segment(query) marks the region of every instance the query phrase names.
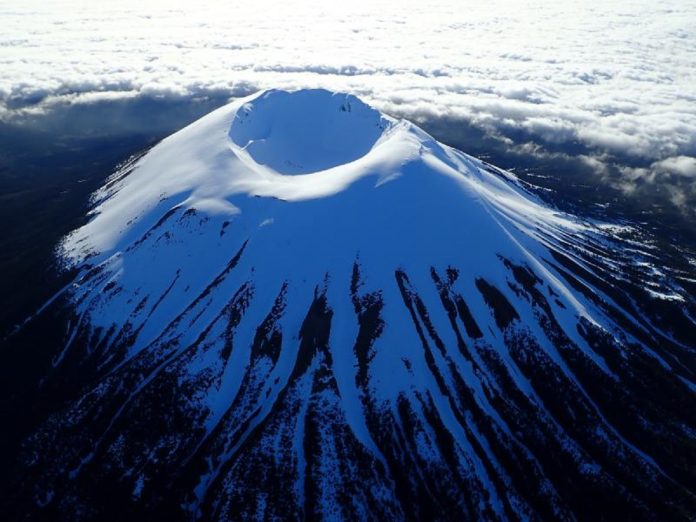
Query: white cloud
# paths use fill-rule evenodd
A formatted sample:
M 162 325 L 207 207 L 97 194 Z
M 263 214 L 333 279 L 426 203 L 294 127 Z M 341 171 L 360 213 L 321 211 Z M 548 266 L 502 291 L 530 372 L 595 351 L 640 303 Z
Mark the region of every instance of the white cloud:
M 386 111 L 416 119 L 437 116 L 459 118 L 504 137 L 515 131 L 552 144 L 573 143 L 639 158 L 647 164 L 673 160 L 659 168 L 672 173 L 694 172 L 684 158 L 696 155 L 696 4 L 681 0 L 616 2 L 560 0 L 466 2 L 409 0 L 330 2 L 303 0 L 236 2 L 223 1 L 193 2 L 85 2 L 28 0 L 13 6 L 0 4 L 0 118 L 8 118 L 30 105 L 35 112 L 63 102 L 80 103 L 122 96 L 185 98 L 191 96 L 239 96 L 261 88 L 318 86 L 355 92 Z
M 654 162 L 648 167 L 629 167 L 625 166 L 621 168 L 621 172 L 626 179 L 632 181 L 641 180 L 648 183 L 653 183 L 657 181 L 664 181 L 665 178 L 670 178 L 671 181 L 687 181 L 691 178 L 696 178 L 696 158 L 688 156 L 675 156 Z
M 653 164 L 652 167 L 658 172 L 672 174 L 688 178 L 696 177 L 696 158 L 687 156 L 677 156 L 664 159 Z

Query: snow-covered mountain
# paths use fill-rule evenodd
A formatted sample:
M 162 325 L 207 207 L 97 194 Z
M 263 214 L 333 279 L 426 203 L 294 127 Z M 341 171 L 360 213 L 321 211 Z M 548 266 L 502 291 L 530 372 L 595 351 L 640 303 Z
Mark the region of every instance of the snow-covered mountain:
M 628 227 L 592 222 L 552 209 L 509 174 L 438 142 L 413 124 L 383 115 L 351 95 L 308 90 L 264 92 L 227 105 L 171 136 L 118 171 L 95 196 L 90 221 L 63 241 L 58 256 L 76 278 L 22 328 L 39 328 L 44 316 L 59 317 L 66 335 L 42 387 L 67 398 L 26 443 L 20 487 L 36 504 L 34 515 L 69 519 L 148 518 L 223 520 L 274 519 L 417 520 L 576 519 L 687 519 L 696 515 L 696 394 L 696 309 L 691 284 L 659 269 L 659 251 L 631 236 Z

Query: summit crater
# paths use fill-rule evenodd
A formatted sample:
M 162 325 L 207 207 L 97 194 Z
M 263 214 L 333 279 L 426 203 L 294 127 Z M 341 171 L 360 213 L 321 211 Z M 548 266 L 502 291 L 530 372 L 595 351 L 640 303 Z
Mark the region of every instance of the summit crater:
M 305 174 L 325 170 L 357 160 L 371 150 L 394 121 L 350 94 L 335 93 L 321 89 L 308 89 L 291 92 L 274 90 L 268 91 L 239 107 L 229 128 L 229 136 L 234 148 L 245 153 L 256 163 L 282 174 Z

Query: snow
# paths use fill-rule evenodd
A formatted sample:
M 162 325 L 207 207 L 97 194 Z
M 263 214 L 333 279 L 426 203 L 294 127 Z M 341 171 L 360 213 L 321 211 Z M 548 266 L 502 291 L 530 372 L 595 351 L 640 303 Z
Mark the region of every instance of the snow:
M 549 253 L 536 232 L 583 234 L 588 227 L 573 217 L 559 213 L 516 185 L 514 175 L 494 173 L 479 160 L 444 146 L 411 123 L 385 116 L 352 96 L 320 90 L 270 91 L 259 93 L 226 105 L 162 141 L 137 162 L 132 173 L 96 195 L 92 221 L 66 238 L 60 251 L 66 262 L 84 269 L 102 263 L 111 276 L 97 286 L 78 280 L 73 293 L 92 327 L 131 323 L 144 325 L 131 349 L 131 357 L 157 339 L 186 306 L 221 273 L 230 259 L 248 242 L 237 266 L 203 302 L 192 323 L 166 335 L 186 345 L 219 313 L 242 283 L 252 282 L 254 299 L 238 333 L 236 360 L 249 348 L 258 319 L 268 312 L 281 286 L 289 281 L 288 308 L 282 319 L 284 331 L 298 332 L 315 288 L 329 275 L 327 291 L 337 327 L 354 330 L 354 310 L 340 297 L 347 295 L 354 261 L 359 257 L 365 292 L 383 291 L 385 330 L 375 343 L 376 356 L 371 365 L 378 396 L 388 399 L 413 386 L 433 389 L 433 382 L 413 377 L 401 361 L 405 358 L 422 367 L 422 351 L 412 326 L 396 284 L 393 271 L 400 269 L 411 275 L 429 310 L 438 310 L 441 305 L 429 285 L 430 266 L 442 273 L 451 265 L 466 275 L 457 283 L 490 344 L 500 343 L 491 314 L 473 283 L 480 276 L 504 292 L 518 310 L 529 306 L 506 287 L 510 275 L 498 256 L 533 267 L 565 302 L 554 310 L 562 324 L 572 325 L 579 315 L 591 317 L 592 307 L 576 296 L 541 262 Z M 358 408 L 357 390 L 351 390 L 352 358 L 347 344 L 336 355 L 334 368 L 346 407 Z M 360 439 L 370 446 L 355 411 L 346 413 Z M 223 409 L 226 395 L 212 393 L 208 401 L 214 412 Z M 117 282 L 121 290 L 104 298 L 103 289 L 110 279 Z M 238 368 L 226 369 L 225 381 L 239 382 Z M 134 308 L 143 296 L 151 296 L 141 311 Z M 286 360 L 286 344 L 297 341 L 284 337 L 282 360 Z M 505 353 L 512 375 L 519 373 Z M 590 354 L 605 371 L 603 361 Z M 387 375 L 389 386 L 379 383 Z
M 240 155 L 244 151 L 252 161 L 283 174 L 300 174 L 324 170 L 355 161 L 366 154 L 376 143 L 390 122 L 377 111 L 351 95 L 338 94 L 323 90 L 305 90 L 294 93 L 282 91 L 268 91 L 254 100 L 246 103 L 237 111 L 230 127 L 229 136 L 236 154 Z
M 288 388 L 302 404 L 293 433 L 293 452 L 298 467 L 296 494 L 302 498 L 304 469 L 303 422 L 320 356 L 315 356 L 300 381 L 290 382 L 298 354 L 300 329 L 318 292 L 324 295 L 332 313 L 328 349 L 342 417 L 364 449 L 385 463 L 366 421 L 364 400 L 369 397 L 376 409 L 395 411 L 398 397 L 407 397 L 413 405 L 428 396 L 446 428 L 454 436 L 461 465 L 479 477 L 498 509 L 502 506 L 482 460 L 470 446 L 475 438 L 496 469 L 499 465 L 481 432 L 459 420 L 467 417 L 466 406 L 450 394 L 458 373 L 478 406 L 506 437 L 515 438 L 485 393 L 492 380 L 479 349 L 494 349 L 519 390 L 543 411 L 543 402 L 505 345 L 509 330 L 502 330 L 477 285 L 479 277 L 502 293 L 520 317 L 511 327 L 534 338 L 552 365 L 572 382 L 591 407 L 593 403 L 538 320 L 539 310 L 522 291 L 503 260 L 532 269 L 560 328 L 599 370 L 616 379 L 603 358 L 592 350 L 576 328 L 580 317 L 613 332 L 616 326 L 598 306 L 567 285 L 551 263 L 553 250 L 564 252 L 597 276 L 606 263 L 578 254 L 613 227 L 587 223 L 550 207 L 521 187 L 514 176 L 443 145 L 411 123 L 386 116 L 352 96 L 319 90 L 265 91 L 227 105 L 162 141 L 136 162 L 130 174 L 116 173 L 112 183 L 95 195 L 91 221 L 64 239 L 60 251 L 64 263 L 78 269 L 78 277 L 64 290 L 75 305 L 75 314 L 68 328 L 68 342 L 54 364 L 59 365 L 79 332 L 128 325 L 135 336 L 119 369 L 144 352 L 152 362 L 109 421 L 106 430 L 111 430 L 136 395 L 175 359 L 193 346 L 182 379 L 201 384 L 186 401 L 200 414 L 201 444 L 224 422 L 226 438 L 199 481 L 195 494 L 199 499 Z M 372 346 L 366 389 L 356 383 L 358 361 L 354 349 L 359 326 L 350 291 L 355 263 L 360 269 L 359 295 L 380 294 L 384 327 Z M 452 267 L 460 273 L 449 289 L 462 297 L 483 334 L 479 340 L 465 339 L 473 363 L 463 355 L 431 274 L 433 268 L 442 277 Z M 259 328 L 282 292 L 286 305 L 273 327 L 283 334 L 277 361 L 266 355 L 254 360 L 250 351 Z M 414 416 L 424 427 L 418 449 L 424 459 L 439 459 L 423 409 L 416 406 Z M 427 318 L 406 308 L 395 274 L 398 270 L 408 275 L 408 291 L 422 301 Z M 653 463 L 616 433 L 595 407 L 609 440 Z M 229 317 L 222 312 L 235 303 L 244 309 L 237 325 L 228 331 Z M 107 347 L 100 362 L 105 365 L 113 355 Z M 209 382 L 198 378 L 207 372 L 217 376 Z M 427 343 L 433 359 L 426 358 L 423 342 Z M 454 322 L 465 336 L 461 317 Z M 671 297 L 646 289 L 660 299 Z M 430 366 L 437 368 L 442 386 Z

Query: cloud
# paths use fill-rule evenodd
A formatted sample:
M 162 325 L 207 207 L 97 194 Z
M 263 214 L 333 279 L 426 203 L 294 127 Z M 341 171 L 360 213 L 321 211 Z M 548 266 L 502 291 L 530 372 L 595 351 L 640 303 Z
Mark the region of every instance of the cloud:
M 687 156 L 675 156 L 654 163 L 652 167 L 656 172 L 672 174 L 688 178 L 696 178 L 696 158 Z
M 340 4 L 304 0 L 237 2 L 217 0 L 202 2 L 93 2 L 27 0 L 21 4 L 0 6 L 0 120 L 12 120 L 70 105 L 126 98 L 150 98 L 176 100 L 241 96 L 262 88 L 325 87 L 359 94 L 384 111 L 417 120 L 445 117 L 471 124 L 501 139 L 519 143 L 535 142 L 551 150 L 574 147 L 583 155 L 629 157 L 630 168 L 692 177 L 693 165 L 683 158 L 696 157 L 696 54 L 696 4 L 679 0 L 618 2 L 560 0 L 556 2 L 499 0 L 466 4 L 446 0 L 354 1 Z
M 647 167 L 631 167 L 625 166 L 621 167 L 621 171 L 625 178 L 632 181 L 640 181 L 648 183 L 662 182 L 667 178 L 676 182 L 689 181 L 693 178 L 696 178 L 696 157 L 682 156 L 670 157 L 653 163 Z

